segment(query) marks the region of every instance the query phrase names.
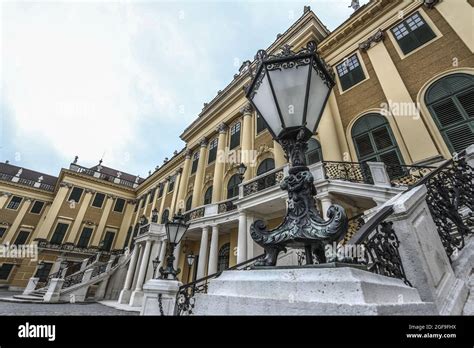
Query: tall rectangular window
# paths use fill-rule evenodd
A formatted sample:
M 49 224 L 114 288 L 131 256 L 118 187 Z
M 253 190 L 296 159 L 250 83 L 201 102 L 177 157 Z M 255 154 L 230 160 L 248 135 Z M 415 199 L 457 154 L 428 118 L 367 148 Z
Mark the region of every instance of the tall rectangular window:
M 112 246 L 113 241 L 115 236 L 115 233 L 110 231 L 107 231 L 104 237 L 103 243 L 104 242 L 103 246 L 103 250 L 108 251 L 110 251 Z
M 174 175 L 170 177 L 168 185 L 168 192 L 170 192 L 174 190 L 174 186 L 176 177 Z
M 15 241 L 13 244 L 16 245 L 22 245 L 26 244 L 27 241 L 30 234 L 30 231 L 20 231 L 17 236 L 17 237 Z
M 164 190 L 164 183 L 160 183 L 159 185 L 159 189 L 158 196 L 159 198 L 163 196 Z
M 341 89 L 344 91 L 357 84 L 365 79 L 365 75 L 361 65 L 358 58 L 357 54 L 353 54 L 353 55 L 344 60 L 344 61 L 336 66 L 336 68 L 341 86 Z
M 195 173 L 197 169 L 199 160 L 199 151 L 198 151 L 193 154 L 192 164 L 191 173 L 191 174 Z
M 47 262 L 43 262 L 43 266 L 42 268 L 37 270 L 35 276 L 37 278 L 39 278 L 38 282 L 46 282 L 53 265 L 53 263 Z
M 44 204 L 44 202 L 40 201 L 35 201 L 30 211 L 30 213 L 35 214 L 40 214 L 43 208 Z
M 257 113 L 257 124 L 256 131 L 257 129 L 257 134 L 261 132 L 266 129 L 267 129 L 267 125 L 265 121 L 262 116 L 261 116 Z
M 152 188 L 154 189 L 151 189 L 150 193 L 150 197 L 149 204 L 153 203 L 154 199 L 155 199 L 156 191 L 156 187 Z
M 242 123 L 238 122 L 231 127 L 230 132 L 230 149 L 232 149 L 240 145 L 240 138 L 241 128 L 241 124 Z
M 398 43 L 400 48 L 404 54 L 407 54 L 431 40 L 437 36 L 422 17 L 419 12 L 416 12 L 392 28 L 391 30 Z
M 115 212 L 122 213 L 124 209 L 125 204 L 125 200 L 121 198 L 117 198 L 115 202 L 114 209 L 113 209 Z
M 64 223 L 58 223 L 51 239 L 50 243 L 53 244 L 61 244 L 64 238 L 69 225 Z
M 218 140 L 216 137 L 215 139 L 211 140 L 209 144 L 209 150 L 208 163 L 211 163 L 215 161 L 216 159 L 217 152 Z
M 13 264 L 9 264 L 5 263 L 0 266 L 0 279 L 2 280 L 6 280 L 8 279 L 14 265 Z
M 105 198 L 105 194 L 101 193 L 96 193 L 94 199 L 92 203 L 92 206 L 98 208 L 102 208 L 103 203 Z
M 18 196 L 13 196 L 7 206 L 7 209 L 13 210 L 17 210 L 19 207 L 22 201 L 22 198 Z
M 77 247 L 83 248 L 87 248 L 89 244 L 90 239 L 92 235 L 93 229 L 89 227 L 84 227 L 81 233 L 79 240 L 77 244 Z
M 80 203 L 79 202 L 83 193 L 84 189 L 78 187 L 74 187 L 71 192 L 69 196 L 68 201 L 75 201 L 76 203 Z
M 4 235 L 7 229 L 6 227 L 0 227 L 0 237 L 1 239 Z

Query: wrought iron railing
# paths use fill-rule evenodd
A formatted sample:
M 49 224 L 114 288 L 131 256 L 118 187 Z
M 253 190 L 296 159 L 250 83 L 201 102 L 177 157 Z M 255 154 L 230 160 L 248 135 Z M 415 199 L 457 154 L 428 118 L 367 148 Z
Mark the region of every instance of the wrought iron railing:
M 87 254 L 96 254 L 97 252 L 97 248 L 84 248 L 80 247 L 70 244 L 55 244 L 50 242 L 46 240 L 40 240 L 42 241 L 38 241 L 38 248 L 48 249 L 53 250 L 60 250 L 77 252 Z
M 85 270 L 82 271 L 74 274 L 73 274 L 64 278 L 64 282 L 62 288 L 62 289 L 66 289 L 71 287 L 82 282 L 85 272 Z
M 204 217 L 205 213 L 205 207 L 203 206 L 191 210 L 184 213 L 184 219 L 185 221 L 189 221 Z
M 460 153 L 457 159 L 452 159 L 445 162 L 442 165 L 419 181 L 417 185 L 425 185 L 427 189 L 426 201 L 433 219 L 437 227 L 440 238 L 450 261 L 452 261 L 452 256 L 464 247 L 466 237 L 474 232 L 474 168 L 470 167 L 465 158 L 465 153 Z
M 237 198 L 231 198 L 231 199 L 218 203 L 218 211 L 219 215 L 221 213 L 229 212 L 237 209 L 237 207 L 234 203 L 236 199 Z
M 181 286 L 176 297 L 175 315 L 181 316 L 182 315 L 191 315 L 193 312 L 195 304 L 195 300 L 194 295 L 197 293 L 207 293 L 208 285 L 210 280 L 218 277 L 223 273 L 220 271 L 189 283 Z M 254 265 L 256 261 L 264 257 L 264 254 L 258 256 L 243 262 L 235 265 L 225 270 L 227 271 L 234 270 L 243 270 L 250 269 Z
M 350 162 L 328 161 L 323 161 L 322 163 L 325 174 L 325 178 L 332 180 L 341 180 L 358 183 L 373 184 L 373 180 L 369 166 L 364 162 Z
M 243 196 L 245 197 L 263 190 L 277 185 L 282 181 L 284 177 L 284 173 L 283 168 L 279 168 L 263 174 L 243 184 Z
M 399 250 L 400 242 L 393 228 L 392 223 L 385 221 L 393 212 L 393 206 L 386 206 L 381 209 L 358 230 L 353 237 L 349 240 L 348 244 L 355 247 L 361 246 L 364 248 L 355 262 L 366 265 L 368 270 L 381 275 L 402 279 L 406 285 L 412 286 L 405 273 Z
M 365 224 L 365 220 L 363 218 L 364 213 L 353 216 L 349 219 L 348 224 L 348 230 L 342 242 L 342 244 L 346 244 L 359 229 Z
M 430 173 L 437 169 L 437 167 L 433 166 L 404 165 L 396 164 L 385 164 L 386 170 L 391 182 L 392 186 L 413 186 L 417 184 L 422 178 L 426 176 Z

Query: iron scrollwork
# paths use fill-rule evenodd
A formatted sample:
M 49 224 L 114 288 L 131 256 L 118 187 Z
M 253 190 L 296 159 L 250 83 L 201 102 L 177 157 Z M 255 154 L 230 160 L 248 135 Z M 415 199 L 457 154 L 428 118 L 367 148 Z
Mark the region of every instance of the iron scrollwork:
M 267 232 L 265 223 L 260 220 L 255 221 L 250 228 L 251 236 L 255 242 L 265 249 L 265 258 L 257 262 L 255 266 L 275 266 L 278 255 L 281 251 L 286 251 L 286 247 L 305 248 L 307 263 L 311 264 L 313 251 L 317 256 L 316 258 L 319 263 L 326 263 L 324 249 L 325 245 L 341 239 L 348 227 L 348 219 L 344 210 L 341 206 L 335 204 L 330 206 L 327 214 L 329 219 L 325 220 L 321 218 L 316 208 L 315 196 L 316 190 L 313 183 L 314 179 L 306 164 L 305 153 L 307 145 L 303 129 L 295 136 L 279 140 L 290 161 L 289 175 L 283 179 L 280 185 L 281 189 L 288 192 L 288 201 L 287 214 L 281 225 Z

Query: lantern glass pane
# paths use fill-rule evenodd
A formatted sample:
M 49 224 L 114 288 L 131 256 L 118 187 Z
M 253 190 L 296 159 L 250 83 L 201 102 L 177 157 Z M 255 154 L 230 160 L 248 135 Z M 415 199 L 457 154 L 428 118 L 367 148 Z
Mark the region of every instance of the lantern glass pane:
M 261 116 L 262 116 L 273 133 L 277 136 L 281 133 L 282 129 L 278 111 L 276 107 L 275 101 L 273 97 L 267 75 L 266 74 L 261 83 L 252 100 Z
M 305 126 L 313 133 L 314 133 L 319 122 L 322 109 L 325 107 L 325 102 L 330 91 L 328 87 L 323 81 L 318 72 L 312 67 L 310 87 L 306 120 L 307 125 Z
M 178 233 L 179 225 L 171 222 L 166 225 L 167 229 L 168 237 L 170 242 L 172 243 L 176 243 Z
M 282 68 L 279 70 L 273 70 L 269 72 L 272 85 L 274 89 L 285 124 L 286 128 L 295 127 L 300 127 L 303 123 L 303 118 L 308 75 L 309 63 L 308 65 L 298 66 L 291 68 Z

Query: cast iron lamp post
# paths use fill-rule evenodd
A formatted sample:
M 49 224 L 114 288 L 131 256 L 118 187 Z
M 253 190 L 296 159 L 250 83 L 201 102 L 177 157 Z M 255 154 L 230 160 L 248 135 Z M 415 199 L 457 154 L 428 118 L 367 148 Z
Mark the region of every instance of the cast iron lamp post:
M 186 259 L 187 261 L 188 267 L 189 265 L 188 272 L 188 283 L 189 281 L 189 276 L 191 272 L 192 266 L 194 262 L 195 258 L 196 257 L 192 251 L 188 254 Z
M 151 222 L 156 223 L 158 222 L 158 211 L 155 207 L 152 211 L 152 215 Z
M 256 70 L 251 72 L 253 80 L 246 90 L 246 97 L 266 122 L 273 137 L 282 146 L 290 165 L 289 174 L 280 185 L 282 189 L 288 191 L 288 201 L 287 214 L 281 225 L 268 232 L 263 221 L 257 220 L 251 226 L 251 237 L 265 249 L 265 258 L 257 262 L 255 266 L 274 266 L 280 251 L 286 250 L 286 246 L 305 248 L 307 263 L 311 264 L 314 250 L 319 263 L 325 263 L 324 245 L 340 239 L 347 230 L 348 219 L 343 208 L 338 205 L 331 205 L 327 213 L 329 220 L 325 221 L 319 214 L 315 206 L 316 190 L 313 183 L 313 177 L 307 166 L 305 157 L 308 141 L 315 132 L 334 84 L 334 80 L 324 62 L 317 53 L 317 44 L 311 40 L 306 47 L 294 53 L 289 45 L 284 45 L 280 53 L 271 56 L 264 50 L 259 50 L 255 58 L 257 63 Z
M 247 167 L 244 163 L 240 163 L 240 164 L 237 169 L 237 172 L 239 176 L 241 182 L 243 182 L 245 173 L 247 169 Z
M 159 271 L 160 273 L 160 279 L 169 279 L 169 276 L 171 276 L 173 280 L 176 280 L 176 276 L 180 273 L 180 269 L 174 270 L 173 263 L 175 259 L 174 250 L 177 244 L 179 244 L 182 238 L 190 225 L 184 222 L 184 218 L 179 210 L 177 214 L 174 216 L 172 221 L 167 221 L 165 225 L 168 241 L 168 254 L 166 268 L 160 267 Z

